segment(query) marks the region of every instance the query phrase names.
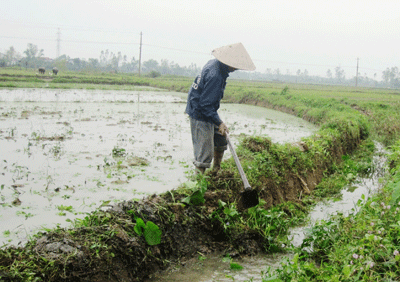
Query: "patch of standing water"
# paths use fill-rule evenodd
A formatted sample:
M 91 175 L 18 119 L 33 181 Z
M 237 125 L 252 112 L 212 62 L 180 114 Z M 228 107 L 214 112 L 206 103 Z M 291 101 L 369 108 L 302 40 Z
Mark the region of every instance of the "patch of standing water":
M 156 275 L 146 282 L 159 281 L 157 282 L 176 281 L 207 282 L 226 282 L 230 281 L 243 282 L 248 281 L 257 282 L 262 281 L 263 274 L 270 269 L 275 269 L 279 267 L 281 262 L 291 258 L 293 254 L 283 254 L 265 255 L 261 254 L 251 257 L 243 257 L 239 259 L 235 259 L 234 262 L 238 263 L 244 268 L 241 270 L 234 270 L 230 269 L 230 263 L 223 260 L 223 256 L 214 254 L 207 256 L 202 262 L 197 258 L 192 259 L 186 267 L 175 268 Z M 319 221 L 328 219 L 330 215 L 340 212 L 346 215 L 356 211 L 356 204 L 364 195 L 366 200 L 373 193 L 377 191 L 383 185 L 378 181 L 385 174 L 385 167 L 386 159 L 384 156 L 385 151 L 381 144 L 376 143 L 376 152 L 373 161 L 373 170 L 368 177 L 360 178 L 355 185 L 345 188 L 342 192 L 342 199 L 338 201 L 321 202 L 310 213 L 309 225 L 291 229 L 290 235 L 293 246 L 300 246 L 307 233 L 310 228 Z
M 356 211 L 357 202 L 362 199 L 363 194 L 365 196 L 365 200 L 367 200 L 371 194 L 377 191 L 383 185 L 378 181 L 385 174 L 385 168 L 386 158 L 384 155 L 385 151 L 381 143 L 376 143 L 376 152 L 373 161 L 373 170 L 369 176 L 360 178 L 356 181 L 357 182 L 341 191 L 342 195 L 341 200 L 335 201 L 327 201 L 318 203 L 309 216 L 310 219 L 309 226 L 295 228 L 291 230 L 292 240 L 292 244 L 297 247 L 301 245 L 309 229 L 309 227 L 322 220 L 327 220 L 332 215 L 338 212 L 347 215 Z
M 184 112 L 186 105 L 186 97 L 180 93 L 142 91 L 60 90 L 40 89 L 0 90 L 0 188 L 0 244 L 23 244 L 33 234 L 44 227 L 49 228 L 69 226 L 69 221 L 79 218 L 101 206 L 165 191 L 176 188 L 186 181 L 193 171 L 192 158 L 193 154 L 188 117 Z M 233 143 L 238 143 L 237 135 L 258 135 L 270 137 L 273 142 L 294 142 L 314 133 L 317 128 L 303 120 L 283 113 L 254 106 L 221 104 L 220 114 L 230 129 Z M 226 159 L 231 156 L 227 150 Z
M 211 282 L 246 281 L 261 281 L 261 272 L 266 270 L 266 265 L 275 268 L 280 266 L 279 262 L 283 257 L 283 255 L 259 255 L 251 257 L 247 257 L 240 259 L 234 259 L 233 261 L 243 267 L 243 269 L 239 270 L 230 269 L 230 261 L 223 258 L 222 255 L 212 254 L 209 255 L 199 256 L 199 258 L 194 258 L 183 266 L 176 266 L 172 269 L 161 273 L 156 273 L 145 282 L 171 282 L 185 282 L 189 281 L 194 282 Z

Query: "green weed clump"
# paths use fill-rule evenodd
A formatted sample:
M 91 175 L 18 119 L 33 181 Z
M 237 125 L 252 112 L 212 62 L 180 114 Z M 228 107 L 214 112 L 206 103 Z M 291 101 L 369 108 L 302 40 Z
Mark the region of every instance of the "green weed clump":
M 317 184 L 313 193 L 314 197 L 322 199 L 332 197 L 336 198 L 341 196 L 341 192 L 345 186 L 353 182 L 357 181 L 357 176 L 367 177 L 373 173 L 374 169 L 372 157 L 375 150 L 375 143 L 369 138 L 361 142 L 356 151 L 351 155 L 342 155 L 342 162 L 331 166 L 328 170 L 329 177 L 323 178 L 320 183 Z

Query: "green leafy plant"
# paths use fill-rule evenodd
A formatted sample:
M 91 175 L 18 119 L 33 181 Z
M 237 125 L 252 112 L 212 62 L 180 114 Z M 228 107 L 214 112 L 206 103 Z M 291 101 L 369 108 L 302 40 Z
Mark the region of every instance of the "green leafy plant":
M 235 203 L 232 203 L 228 204 L 220 200 L 218 202 L 218 209 L 215 210 L 210 216 L 212 222 L 217 221 L 222 226 L 225 233 L 225 234 L 229 235 L 234 230 L 238 228 L 240 229 L 240 224 L 244 223 L 243 222 L 243 219 L 238 211 L 237 211 Z
M 157 225 L 150 221 L 147 221 L 145 225 L 143 219 L 136 217 L 135 216 L 136 222 L 136 226 L 135 224 L 134 230 L 139 236 L 143 235 L 146 241 L 149 245 L 157 245 L 161 243 L 161 238 L 162 232 Z
M 126 150 L 123 148 L 121 148 L 116 146 L 116 147 L 113 148 L 112 152 L 112 156 L 115 157 L 124 157 L 126 154 Z
M 261 234 L 263 237 L 269 239 L 265 246 L 268 251 L 275 252 L 279 251 L 283 242 L 279 241 L 285 237 L 283 235 L 287 234 L 289 228 L 292 224 L 291 220 L 286 213 L 277 207 L 272 208 L 267 210 L 262 208 L 265 203 L 265 200 L 260 200 L 260 204 L 255 207 L 249 208 L 247 211 L 247 220 L 246 222 L 250 228 L 252 228 Z M 295 218 L 294 221 L 298 221 Z
M 204 203 L 205 202 L 204 195 L 207 190 L 207 186 L 208 184 L 207 179 L 204 175 L 194 186 L 189 187 L 189 188 L 192 192 L 190 196 L 183 198 L 181 201 L 186 204 L 190 205 L 199 205 Z
M 234 262 L 230 262 L 230 269 L 235 270 L 242 270 L 243 268 L 243 266 L 239 264 Z
M 392 191 L 392 193 L 390 203 L 392 205 L 396 204 L 399 201 L 400 197 L 400 173 L 397 173 L 393 178 L 392 182 L 387 185 L 388 189 Z

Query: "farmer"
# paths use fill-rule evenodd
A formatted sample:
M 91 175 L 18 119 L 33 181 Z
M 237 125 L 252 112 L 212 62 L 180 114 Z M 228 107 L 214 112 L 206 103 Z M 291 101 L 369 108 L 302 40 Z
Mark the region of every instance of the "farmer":
M 196 169 L 196 174 L 203 174 L 207 168 L 209 168 L 214 157 L 213 170 L 219 170 L 224 153 L 227 148 L 227 141 L 225 136 L 229 131 L 226 125 L 220 118 L 217 112 L 220 106 L 220 102 L 223 97 L 226 83 L 229 73 L 239 69 L 242 70 L 255 70 L 255 66 L 252 61 L 249 55 L 241 43 L 221 47 L 212 51 L 212 54 L 216 59 L 209 60 L 202 70 L 201 74 L 196 77 L 188 93 L 187 106 L 185 112 L 189 115 L 194 153 L 194 159 L 193 163 Z

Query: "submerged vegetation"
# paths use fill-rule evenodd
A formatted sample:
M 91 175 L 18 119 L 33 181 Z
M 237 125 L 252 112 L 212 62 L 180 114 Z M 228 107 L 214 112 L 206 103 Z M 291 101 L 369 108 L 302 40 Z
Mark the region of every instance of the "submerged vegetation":
M 293 251 L 295 255 L 278 269 L 265 272 L 262 281 L 399 281 L 400 242 L 398 238 L 400 227 L 400 142 L 400 93 L 393 90 L 326 86 L 239 81 L 230 81 L 225 92 L 224 102 L 252 104 L 272 108 L 292 114 L 319 125 L 320 129 L 316 134 L 293 144 L 276 144 L 265 138 L 244 136 L 238 148 L 238 154 L 250 183 L 258 192 L 261 199 L 259 206 L 244 210 L 240 203 L 241 180 L 232 159 L 223 162 L 219 172 L 211 171 L 196 181 L 160 195 L 120 203 L 107 210 L 103 208 L 74 221 L 70 229 L 59 228 L 41 232 L 24 247 L 8 247 L 0 251 L 0 280 L 10 281 L 140 281 L 158 269 L 164 269 L 169 265 L 202 253 L 221 251 L 227 255 L 281 252 Z M 340 213 L 315 225 L 299 248 L 292 247 L 288 236 L 289 228 L 306 222 L 308 211 L 321 198 L 340 197 L 340 191 L 346 185 L 355 181 L 359 175 L 369 176 L 374 170 L 372 162 L 376 141 L 383 143 L 391 151 L 388 159 L 390 171 L 383 180 L 387 185 L 378 193 L 368 198 L 360 199 L 354 212 L 348 215 Z M 186 92 L 191 83 L 191 79 L 170 77 L 144 78 L 126 75 L 67 73 L 55 78 L 45 78 L 34 75 L 24 75 L 16 73 L 0 74 L 0 87 L 56 87 L 77 88 L 82 87 L 128 89 L 133 86 L 148 86 Z M 115 147 L 112 152 L 116 157 L 126 155 L 122 148 Z

